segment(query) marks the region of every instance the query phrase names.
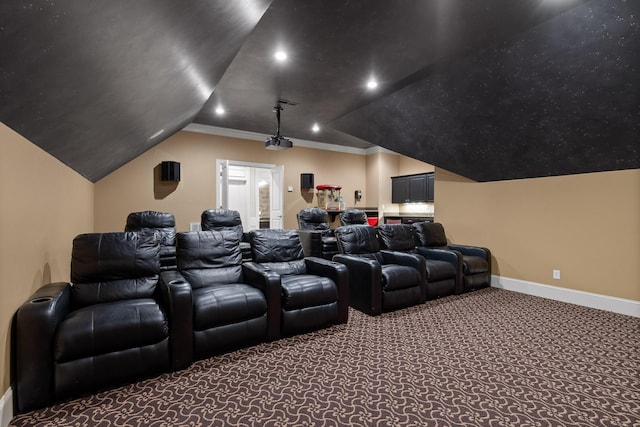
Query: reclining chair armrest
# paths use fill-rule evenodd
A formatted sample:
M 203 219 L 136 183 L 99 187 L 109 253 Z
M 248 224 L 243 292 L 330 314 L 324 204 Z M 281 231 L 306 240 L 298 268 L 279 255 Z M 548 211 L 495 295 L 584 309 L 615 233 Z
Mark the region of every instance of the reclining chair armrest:
M 346 265 L 321 258 L 315 257 L 307 257 L 305 260 L 307 272 L 319 276 L 330 278 L 336 284 L 338 291 L 338 323 L 346 323 L 348 320 L 349 294 L 349 273 Z
M 338 254 L 333 257 L 333 261 L 346 265 L 349 273 L 349 297 L 350 305 L 366 313 L 373 315 L 377 315 L 382 313 L 382 272 L 381 265 L 376 261 L 371 259 L 345 254 Z
M 387 250 L 381 250 L 380 253 L 382 254 L 383 258 L 385 264 L 395 264 L 409 266 L 417 269 L 422 270 L 426 269 L 426 262 L 424 257 L 417 254 L 409 253 Z
M 455 294 L 459 294 L 463 293 L 463 272 L 462 253 L 456 250 L 452 250 L 438 249 L 419 246 L 416 248 L 417 252 L 428 260 L 444 261 L 453 265 L 456 270 L 456 277 Z
M 488 262 L 490 262 L 491 258 L 490 250 L 487 248 L 475 246 L 463 245 L 448 245 L 453 250 L 458 251 L 464 255 L 469 256 L 475 256 L 480 257 L 484 259 Z
M 462 245 L 449 245 L 450 248 L 459 252 L 464 255 L 469 256 L 477 256 L 487 260 L 488 268 L 487 272 L 490 280 L 491 280 L 492 270 L 492 265 L 491 252 L 488 248 L 476 246 Z
M 54 400 L 54 342 L 56 330 L 69 313 L 71 284 L 64 282 L 46 284 L 40 288 L 24 303 L 20 306 L 13 318 L 12 331 L 13 344 L 11 353 L 12 379 L 16 412 L 21 413 L 50 405 Z
M 426 259 L 422 256 L 418 254 L 386 250 L 381 250 L 385 263 L 402 265 L 412 267 L 418 270 L 420 278 L 421 302 L 425 302 L 427 297 L 426 263 Z
M 281 283 L 280 276 L 272 270 L 254 262 L 243 262 L 242 267 L 244 278 L 247 283 L 263 292 L 267 301 L 267 340 L 272 341 L 280 338 L 281 312 Z
M 444 261 L 452 264 L 457 267 L 462 260 L 461 254 L 456 251 L 452 250 L 437 249 L 425 247 L 418 246 L 416 249 L 418 254 L 422 255 L 424 257 L 428 260 L 433 260 Z
M 320 230 L 304 230 L 300 229 L 302 230 L 297 230 L 303 249 L 305 257 L 322 257 L 322 242 L 323 232 Z
M 193 361 L 193 314 L 192 291 L 191 285 L 185 280 L 181 273 L 175 270 L 162 271 L 160 275 L 159 285 L 163 304 L 166 308 L 169 319 L 170 329 L 171 365 L 174 370 L 184 369 L 190 365 Z

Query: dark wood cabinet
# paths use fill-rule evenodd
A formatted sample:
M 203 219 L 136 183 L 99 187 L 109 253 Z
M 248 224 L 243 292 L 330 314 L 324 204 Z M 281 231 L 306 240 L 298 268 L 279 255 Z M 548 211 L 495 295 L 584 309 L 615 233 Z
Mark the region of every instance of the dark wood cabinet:
M 420 174 L 392 177 L 392 203 L 405 203 L 434 202 L 434 173 Z
M 409 197 L 409 193 L 407 177 L 392 177 L 392 203 L 404 203 L 408 201 Z

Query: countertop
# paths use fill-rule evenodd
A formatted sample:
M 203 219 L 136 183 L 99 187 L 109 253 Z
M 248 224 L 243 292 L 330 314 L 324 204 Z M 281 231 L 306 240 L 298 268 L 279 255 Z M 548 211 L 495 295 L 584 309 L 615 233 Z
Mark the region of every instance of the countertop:
M 405 217 L 418 218 L 433 218 L 435 214 L 431 213 L 408 213 L 388 212 L 384 212 L 383 215 L 385 217 L 392 217 L 401 218 Z

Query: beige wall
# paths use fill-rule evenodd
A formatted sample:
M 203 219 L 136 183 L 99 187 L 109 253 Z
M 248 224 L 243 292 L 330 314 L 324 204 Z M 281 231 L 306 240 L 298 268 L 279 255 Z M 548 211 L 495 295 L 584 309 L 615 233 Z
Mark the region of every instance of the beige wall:
M 572 289 L 640 301 L 640 170 L 632 170 L 483 183 L 476 183 L 442 169 L 436 169 L 436 219 L 444 224 L 449 240 L 455 243 L 485 246 L 492 249 L 494 274 L 506 277 Z M 552 280 L 553 269 L 561 270 L 561 280 Z
M 285 167 L 284 186 L 293 186 L 293 192 L 285 192 L 284 228 L 297 228 L 296 214 L 303 208 L 318 205 L 314 194 L 300 188 L 300 173 L 314 173 L 315 184 L 336 184 L 342 186 L 342 195 L 347 206 L 353 206 L 355 189 L 363 190 L 363 198 L 359 205 L 366 206 L 367 201 L 366 180 L 366 156 L 298 147 L 282 151 L 265 150 L 263 142 L 187 132 L 180 132 L 173 136 L 96 183 L 95 188 L 95 226 L 97 232 L 122 230 L 128 213 L 141 210 L 155 210 L 175 213 L 178 231 L 189 230 L 189 222 L 199 222 L 202 211 L 216 207 L 216 159 L 223 159 L 280 165 Z M 181 162 L 181 180 L 171 193 L 171 186 L 160 182 L 153 172 L 161 162 L 169 160 Z
M 434 172 L 435 169 L 434 166 L 412 158 L 403 156 L 398 156 L 398 175 L 407 175 L 423 173 L 427 173 Z
M 9 388 L 9 366 L 10 326 L 12 316 L 20 305 L 40 286 L 51 281 L 69 281 L 71 244 L 74 235 L 93 231 L 93 184 L 4 125 L 0 123 L 0 158 L 4 160 L 0 171 L 0 204 L 1 208 L 0 225 L 0 376 L 2 383 L 0 396 Z

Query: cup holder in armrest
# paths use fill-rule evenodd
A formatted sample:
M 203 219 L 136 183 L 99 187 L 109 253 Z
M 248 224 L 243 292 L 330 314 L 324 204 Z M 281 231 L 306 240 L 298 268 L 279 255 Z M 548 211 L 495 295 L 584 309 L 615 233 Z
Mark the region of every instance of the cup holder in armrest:
M 37 297 L 39 298 L 34 298 L 29 301 L 31 303 L 42 303 L 51 301 L 54 298 L 50 297 Z
M 174 279 L 169 282 L 169 285 L 179 285 L 187 283 L 185 280 L 181 279 Z

